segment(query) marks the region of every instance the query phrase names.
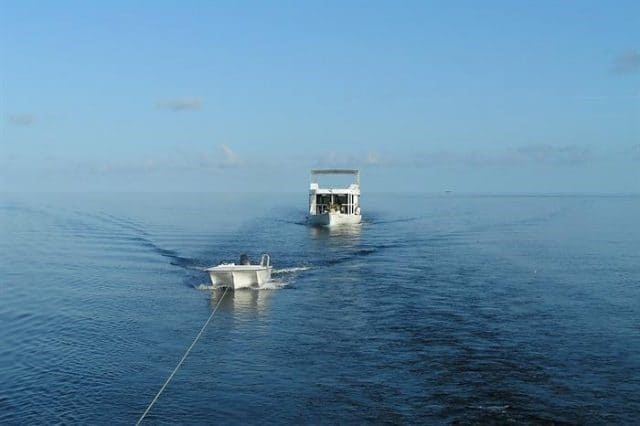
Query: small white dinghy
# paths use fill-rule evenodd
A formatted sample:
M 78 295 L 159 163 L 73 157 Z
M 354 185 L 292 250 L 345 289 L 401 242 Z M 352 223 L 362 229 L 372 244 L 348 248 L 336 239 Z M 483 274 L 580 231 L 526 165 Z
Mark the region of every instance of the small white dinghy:
M 247 255 L 241 255 L 239 264 L 231 263 L 222 263 L 217 266 L 205 269 L 209 274 L 212 284 L 218 287 L 226 287 L 234 289 L 253 287 L 260 286 L 271 279 L 272 267 L 270 263 L 270 256 L 264 253 L 261 258 L 260 264 L 251 264 Z

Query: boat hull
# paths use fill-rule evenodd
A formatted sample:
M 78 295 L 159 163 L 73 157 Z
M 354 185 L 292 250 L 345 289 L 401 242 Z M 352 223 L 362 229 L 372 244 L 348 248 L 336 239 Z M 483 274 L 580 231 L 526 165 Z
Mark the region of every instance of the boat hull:
M 213 268 L 208 271 L 212 284 L 217 287 L 226 287 L 234 289 L 258 287 L 269 281 L 271 278 L 272 267 L 256 267 L 252 268 L 237 269 L 225 268 L 217 270 Z
M 347 214 L 337 213 L 327 213 L 323 214 L 309 215 L 308 220 L 309 225 L 314 226 L 331 226 L 347 224 L 356 224 L 361 223 L 362 216 L 360 215 Z

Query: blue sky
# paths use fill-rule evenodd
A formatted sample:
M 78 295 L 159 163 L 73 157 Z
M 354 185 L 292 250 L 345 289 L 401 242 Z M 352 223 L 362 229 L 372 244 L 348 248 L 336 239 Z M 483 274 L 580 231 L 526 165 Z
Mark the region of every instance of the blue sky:
M 165 1 L 53 2 L 7 1 L 0 3 L 0 191 L 305 191 L 310 167 L 361 167 L 364 188 L 371 191 L 550 192 L 640 192 L 640 1 L 377 2 L 373 1 L 243 2 Z

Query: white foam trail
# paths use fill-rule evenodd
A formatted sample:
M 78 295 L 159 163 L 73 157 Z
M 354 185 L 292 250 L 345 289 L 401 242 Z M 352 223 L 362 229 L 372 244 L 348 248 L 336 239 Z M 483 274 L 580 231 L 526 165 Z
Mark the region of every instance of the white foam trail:
M 193 285 L 193 288 L 197 290 L 212 290 L 217 288 L 210 284 L 200 284 L 198 285 Z
M 271 272 L 275 274 L 289 273 L 305 271 L 310 269 L 312 267 L 292 267 L 290 268 L 275 269 Z
M 211 266 L 186 266 L 186 269 L 189 269 L 201 271 L 206 271 Z
M 286 287 L 288 284 L 288 282 L 276 280 L 271 280 L 261 285 L 258 289 L 261 290 L 271 290 L 280 289 Z

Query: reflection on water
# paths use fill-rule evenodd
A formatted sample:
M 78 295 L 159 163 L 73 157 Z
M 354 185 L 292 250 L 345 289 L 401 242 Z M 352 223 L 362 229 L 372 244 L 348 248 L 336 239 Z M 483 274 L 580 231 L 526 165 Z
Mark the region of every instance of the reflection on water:
M 362 224 L 344 224 L 335 226 L 309 227 L 309 231 L 310 237 L 314 240 L 323 241 L 327 241 L 332 244 L 345 246 L 354 246 L 358 244 L 360 240 L 362 229 Z
M 212 309 L 220 303 L 218 309 L 237 312 L 251 312 L 255 311 L 261 313 L 265 311 L 268 307 L 268 301 L 272 294 L 273 290 L 269 289 L 256 289 L 246 288 L 234 290 L 230 289 L 225 293 L 225 288 L 216 288 L 212 289 L 210 303 Z

